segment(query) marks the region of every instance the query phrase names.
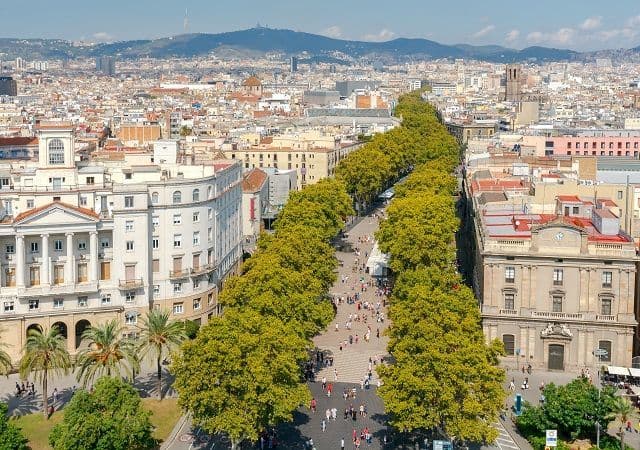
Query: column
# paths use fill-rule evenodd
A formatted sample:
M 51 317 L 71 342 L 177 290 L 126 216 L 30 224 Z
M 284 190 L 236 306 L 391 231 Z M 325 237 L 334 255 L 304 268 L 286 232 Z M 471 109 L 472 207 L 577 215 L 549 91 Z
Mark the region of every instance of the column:
M 42 260 L 40 277 L 41 277 L 40 283 L 47 286 L 50 285 L 50 272 L 49 249 L 49 234 L 41 234 Z
M 19 288 L 25 288 L 24 274 L 25 276 L 25 258 L 24 235 L 16 235 L 16 263 L 15 268 L 16 286 Z
M 65 284 L 75 284 L 73 265 L 74 264 L 73 255 L 73 233 L 66 233 L 66 258 L 67 260 L 65 278 Z
M 88 276 L 89 281 L 97 281 L 99 277 L 98 248 L 98 235 L 97 231 L 90 231 L 90 255 L 88 271 Z

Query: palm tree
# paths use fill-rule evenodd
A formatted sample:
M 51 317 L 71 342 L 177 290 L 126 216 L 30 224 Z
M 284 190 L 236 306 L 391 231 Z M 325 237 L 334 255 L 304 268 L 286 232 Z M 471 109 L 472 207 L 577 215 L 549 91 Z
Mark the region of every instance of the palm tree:
M 27 339 L 23 350 L 24 354 L 20 363 L 20 373 L 21 377 L 25 378 L 32 372 L 36 380 L 41 382 L 43 391 L 43 412 L 48 418 L 48 377 L 51 372 L 59 374 L 67 374 L 72 366 L 69 354 L 66 347 L 66 342 L 60 331 L 57 327 L 53 327 L 44 332 L 40 328 L 28 330 Z
M 6 351 L 2 350 L 7 346 L 4 342 L 0 342 L 0 373 L 7 375 L 12 368 L 12 363 L 11 358 Z M 4 329 L 0 327 L 0 336 L 4 331 Z
M 137 357 L 135 347 L 132 341 L 123 337 L 124 328 L 119 325 L 117 320 L 113 319 L 103 324 L 87 328 L 82 335 L 82 340 L 88 340 L 88 347 L 78 354 L 77 364 L 80 369 L 77 375 L 77 379 L 85 388 L 90 380 L 103 375 L 111 376 L 116 374 L 121 377 L 123 373 L 133 378 L 135 372 L 139 370 L 139 361 Z
M 161 363 L 164 355 L 168 354 L 178 348 L 182 342 L 186 339 L 184 324 L 180 322 L 169 320 L 169 311 L 162 311 L 157 309 L 153 309 L 146 314 L 146 317 L 142 319 L 140 344 L 141 358 L 144 358 L 147 354 L 151 354 L 156 360 L 157 366 L 158 392 L 160 400 L 162 400 L 162 372 Z
M 611 403 L 611 412 L 605 417 L 610 420 L 620 420 L 620 424 L 619 431 L 621 443 L 621 449 L 625 450 L 624 435 L 624 430 L 628 421 L 634 412 L 634 408 L 630 401 L 626 397 L 616 396 Z

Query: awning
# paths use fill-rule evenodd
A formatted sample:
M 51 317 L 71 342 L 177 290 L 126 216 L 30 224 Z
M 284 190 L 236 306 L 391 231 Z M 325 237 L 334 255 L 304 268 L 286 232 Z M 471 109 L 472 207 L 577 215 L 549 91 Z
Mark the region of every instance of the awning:
M 607 366 L 607 372 L 611 375 L 628 376 L 629 374 L 629 369 L 623 367 L 615 366 Z
M 640 379 L 640 369 L 636 368 L 629 368 L 630 375 L 633 377 L 639 377 Z

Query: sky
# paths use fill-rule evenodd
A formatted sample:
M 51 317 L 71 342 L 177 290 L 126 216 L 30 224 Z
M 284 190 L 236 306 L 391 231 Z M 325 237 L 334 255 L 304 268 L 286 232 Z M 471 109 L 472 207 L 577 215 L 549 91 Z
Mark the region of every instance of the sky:
M 453 1 L 411 0 L 187 0 L 178 1 L 156 0 L 108 0 L 104 1 L 70 0 L 31 0 L 26 3 L 19 1 L 0 1 L 0 37 L 25 38 L 55 38 L 101 42 L 164 37 L 183 33 L 186 12 L 189 32 L 215 33 L 250 28 L 257 25 L 315 33 L 337 38 L 373 41 L 382 41 L 400 37 L 421 37 L 447 44 L 467 43 L 476 45 L 495 44 L 518 49 L 533 45 L 567 48 L 583 51 L 610 48 L 630 48 L 640 45 L 640 0 L 507 0 Z

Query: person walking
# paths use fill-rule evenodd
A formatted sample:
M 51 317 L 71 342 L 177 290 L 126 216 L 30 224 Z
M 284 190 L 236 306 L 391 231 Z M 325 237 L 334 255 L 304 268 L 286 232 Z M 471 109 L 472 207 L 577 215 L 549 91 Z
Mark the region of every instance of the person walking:
M 315 398 L 312 398 L 310 405 L 310 408 L 313 413 L 315 413 L 316 412 L 317 402 Z
M 334 368 L 334 382 L 337 382 L 338 380 L 338 373 L 337 368 Z
M 323 432 L 327 431 L 326 430 L 326 424 L 325 419 L 322 419 L 321 425 L 322 431 Z
M 341 438 L 340 443 L 340 448 L 341 450 L 345 450 L 345 443 L 344 438 Z

